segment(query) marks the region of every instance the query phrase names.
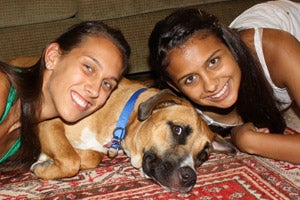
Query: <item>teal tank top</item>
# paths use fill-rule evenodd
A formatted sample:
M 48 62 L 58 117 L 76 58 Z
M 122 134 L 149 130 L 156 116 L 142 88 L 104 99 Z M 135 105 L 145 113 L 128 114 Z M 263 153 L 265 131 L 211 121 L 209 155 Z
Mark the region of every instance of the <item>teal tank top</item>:
M 6 107 L 3 114 L 2 115 L 0 119 L 0 124 L 2 123 L 8 114 L 13 104 L 17 97 L 16 90 L 12 85 L 11 87 L 8 96 Z M 19 137 L 16 141 L 2 158 L 0 158 L 0 163 L 4 162 L 5 160 L 13 155 L 20 149 L 21 143 L 21 137 Z

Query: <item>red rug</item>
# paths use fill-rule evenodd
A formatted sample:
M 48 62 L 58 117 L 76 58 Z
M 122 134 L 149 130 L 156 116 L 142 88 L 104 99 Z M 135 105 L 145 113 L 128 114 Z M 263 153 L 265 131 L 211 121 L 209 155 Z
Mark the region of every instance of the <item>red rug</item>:
M 222 154 L 212 154 L 207 162 L 197 169 L 198 173 L 197 183 L 193 189 L 187 194 L 182 194 L 175 192 L 168 192 L 148 179 L 142 177 L 139 171 L 131 166 L 128 158 L 122 154 L 115 159 L 111 160 L 107 158 L 101 163 L 99 167 L 93 170 L 83 171 L 74 177 L 57 181 L 45 181 L 38 179 L 28 172 L 24 173 L 17 171 L 1 174 L 0 179 L 0 199 L 106 199 L 195 199 L 199 200 L 226 199 L 300 199 L 300 165 L 295 165 L 285 162 L 267 159 L 242 153 L 239 153 L 234 157 Z M 297 133 L 289 128 L 286 132 L 289 134 Z

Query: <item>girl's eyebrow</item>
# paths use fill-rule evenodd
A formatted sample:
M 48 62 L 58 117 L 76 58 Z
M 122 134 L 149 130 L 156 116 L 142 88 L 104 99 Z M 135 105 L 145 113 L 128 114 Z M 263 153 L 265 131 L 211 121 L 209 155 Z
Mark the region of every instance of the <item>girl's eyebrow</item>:
M 204 63 L 208 63 L 217 53 L 221 51 L 221 49 L 218 49 L 216 50 L 206 59 Z M 177 83 L 178 85 L 180 81 L 185 78 L 193 74 L 194 73 L 189 73 L 191 74 L 188 74 L 180 78 L 176 81 Z
M 98 65 L 102 70 L 103 68 L 103 67 L 100 62 L 96 59 L 90 56 L 86 56 L 89 58 L 94 61 L 96 65 Z

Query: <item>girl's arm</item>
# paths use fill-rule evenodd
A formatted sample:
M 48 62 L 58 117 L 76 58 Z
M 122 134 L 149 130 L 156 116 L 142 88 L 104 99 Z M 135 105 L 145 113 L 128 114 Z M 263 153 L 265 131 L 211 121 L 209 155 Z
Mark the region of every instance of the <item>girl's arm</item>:
M 300 164 L 300 134 L 291 135 L 275 134 L 270 134 L 267 129 L 256 129 L 252 123 L 247 123 L 240 126 L 233 128 L 231 134 L 231 138 L 234 144 L 242 151 L 251 154 L 253 154 L 273 159 L 286 161 L 291 163 Z

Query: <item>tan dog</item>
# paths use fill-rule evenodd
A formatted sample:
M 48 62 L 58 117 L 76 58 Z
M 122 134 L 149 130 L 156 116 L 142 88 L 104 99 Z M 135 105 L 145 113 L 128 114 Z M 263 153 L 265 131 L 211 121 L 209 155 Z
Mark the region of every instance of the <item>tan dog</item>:
M 141 169 L 149 177 L 153 179 L 165 188 L 172 191 L 188 192 L 194 185 L 196 181 L 196 176 L 195 167 L 200 166 L 208 157 L 210 151 L 235 153 L 234 147 L 212 132 L 196 112 L 193 106 L 187 100 L 182 99 L 167 91 L 160 91 L 154 88 L 149 89 L 140 94 L 131 113 L 126 126 L 126 136 L 121 143 L 122 148 L 131 159 L 131 162 L 134 167 Z M 55 179 L 73 176 L 81 169 L 86 169 L 95 168 L 109 151 L 107 145 L 111 143 L 117 122 L 125 104 L 135 91 L 145 87 L 143 84 L 128 80 L 124 78 L 106 103 L 105 106 L 91 115 L 75 124 L 65 124 L 60 119 L 56 119 L 43 122 L 39 127 L 40 131 L 39 135 L 43 152 L 37 162 L 31 168 L 35 175 L 44 179 Z M 25 66 L 29 63 L 33 65 L 38 58 L 26 57 L 11 60 L 10 62 L 17 66 Z
M 222 139 L 210 131 L 208 127 L 201 119 L 191 104 L 187 101 L 177 97 L 170 92 L 149 88 L 139 96 L 131 113 L 126 126 L 126 136 L 121 144 L 124 151 L 131 159 L 132 165 L 136 168 L 142 169 L 147 176 L 152 178 L 161 185 L 169 190 L 174 191 L 186 192 L 190 190 L 196 182 L 196 175 L 195 168 L 204 162 L 208 158 L 210 150 L 219 150 L 218 146 L 225 149 L 226 152 L 235 152 L 234 148 Z M 55 179 L 73 176 L 81 169 L 87 169 L 94 168 L 98 165 L 109 150 L 105 145 L 110 144 L 117 121 L 126 102 L 134 92 L 145 86 L 140 83 L 131 81 L 123 78 L 118 87 L 112 94 L 105 106 L 91 115 L 75 124 L 65 124 L 59 119 L 49 120 L 40 124 L 40 138 L 42 149 L 42 153 L 39 160 L 32 166 L 32 170 L 36 176 L 46 179 Z

